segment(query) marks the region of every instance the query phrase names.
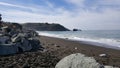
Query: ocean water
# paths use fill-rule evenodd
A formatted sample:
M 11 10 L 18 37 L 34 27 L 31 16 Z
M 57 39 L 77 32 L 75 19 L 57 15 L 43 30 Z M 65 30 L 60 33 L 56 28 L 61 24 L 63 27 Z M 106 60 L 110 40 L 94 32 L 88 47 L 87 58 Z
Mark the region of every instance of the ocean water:
M 82 31 L 37 31 L 39 34 L 40 35 L 48 36 L 62 38 L 67 38 L 73 40 L 86 42 L 85 43 L 93 44 L 99 46 L 110 48 L 119 49 L 120 51 L 120 30 L 84 30 Z

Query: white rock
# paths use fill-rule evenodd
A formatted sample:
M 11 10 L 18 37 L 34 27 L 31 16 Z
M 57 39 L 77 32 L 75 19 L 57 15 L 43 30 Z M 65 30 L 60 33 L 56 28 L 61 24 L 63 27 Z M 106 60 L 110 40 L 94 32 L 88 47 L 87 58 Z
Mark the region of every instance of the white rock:
M 74 54 L 68 56 L 64 58 L 60 61 L 59 61 L 55 67 L 56 68 L 99 68 L 100 66 L 100 64 L 96 62 L 96 60 L 92 57 L 86 57 L 85 55 L 78 53 Z
M 118 67 L 108 66 L 104 66 L 104 68 L 120 68 Z
M 107 57 L 109 55 L 105 54 L 101 54 L 98 56 L 103 57 Z

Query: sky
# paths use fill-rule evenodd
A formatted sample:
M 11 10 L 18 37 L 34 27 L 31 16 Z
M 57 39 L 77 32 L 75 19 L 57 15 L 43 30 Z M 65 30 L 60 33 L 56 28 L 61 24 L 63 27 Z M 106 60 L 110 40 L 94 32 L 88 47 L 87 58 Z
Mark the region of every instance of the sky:
M 61 24 L 66 27 L 70 29 L 76 28 L 84 30 L 120 30 L 120 0 L 0 0 L 0 13 L 2 14 L 3 20 L 4 21 L 16 22 L 20 23 L 33 22 L 40 22 L 47 23 L 45 22 L 53 23 L 57 23 Z

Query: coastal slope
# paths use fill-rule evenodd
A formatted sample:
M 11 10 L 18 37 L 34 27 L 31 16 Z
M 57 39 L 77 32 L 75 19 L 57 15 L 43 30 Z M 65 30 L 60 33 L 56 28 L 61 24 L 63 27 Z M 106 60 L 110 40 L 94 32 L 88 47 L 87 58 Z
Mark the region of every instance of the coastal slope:
M 63 26 L 59 24 L 51 23 L 53 24 L 45 23 L 25 23 L 21 25 L 23 26 L 23 28 L 35 30 L 40 31 L 69 31 L 69 29 L 68 29 Z

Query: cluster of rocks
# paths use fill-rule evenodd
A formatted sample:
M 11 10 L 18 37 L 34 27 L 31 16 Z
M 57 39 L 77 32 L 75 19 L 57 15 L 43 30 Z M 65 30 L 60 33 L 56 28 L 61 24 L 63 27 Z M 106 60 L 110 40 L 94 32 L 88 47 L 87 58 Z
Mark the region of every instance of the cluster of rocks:
M 40 47 L 41 49 L 39 38 L 38 40 L 38 35 L 35 31 L 31 30 L 22 29 L 22 26 L 20 24 L 14 23 L 6 23 L 1 21 L 2 17 L 1 19 L 1 14 L 0 17 L 0 55 L 5 55 L 18 53 L 26 51 L 35 50 L 39 49 Z
M 26 52 L 19 54 L 6 56 L 4 57 L 5 56 L 0 56 L 0 68 L 55 68 L 56 63 L 60 60 L 59 59 L 54 53 L 54 52 L 49 51 L 43 52 L 36 51 L 38 52 L 33 51 L 35 52 Z

